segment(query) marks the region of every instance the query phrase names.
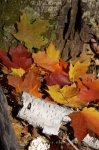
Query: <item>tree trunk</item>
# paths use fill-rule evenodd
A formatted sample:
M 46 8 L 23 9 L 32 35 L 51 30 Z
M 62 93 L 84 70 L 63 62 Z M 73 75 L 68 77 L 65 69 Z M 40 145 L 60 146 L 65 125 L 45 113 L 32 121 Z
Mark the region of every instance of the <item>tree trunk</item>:
M 19 147 L 14 133 L 11 123 L 9 119 L 9 115 L 7 109 L 7 101 L 2 91 L 1 86 L 0 88 L 0 150 L 19 150 Z
M 15 39 L 12 35 L 13 31 L 15 30 L 14 25 L 19 19 L 19 17 L 22 12 L 25 8 L 27 8 L 40 15 L 41 16 L 47 16 L 48 20 L 51 16 L 55 21 L 57 25 L 57 30 L 55 42 L 56 42 L 56 46 L 61 50 L 61 54 L 63 58 L 68 59 L 72 57 L 75 58 L 85 47 L 86 49 L 85 44 L 84 42 L 88 42 L 90 38 L 90 34 L 88 33 L 92 33 L 99 37 L 99 0 L 12 0 L 0 0 L 0 47 L 7 49 L 8 48 L 13 45 L 13 46 L 17 44 L 17 43 Z M 46 15 L 49 14 L 51 15 Z
M 61 54 L 64 59 L 67 59 L 74 58 L 79 55 L 82 50 L 87 48 L 88 44 L 87 46 L 85 43 L 90 41 L 91 36 L 90 32 L 91 33 L 95 35 L 99 38 L 99 1 L 95 0 L 91 1 L 92 0 L 73 0 L 71 1 L 67 0 L 63 0 L 62 3 L 58 16 L 58 20 L 59 24 L 58 29 L 56 44 L 61 50 Z

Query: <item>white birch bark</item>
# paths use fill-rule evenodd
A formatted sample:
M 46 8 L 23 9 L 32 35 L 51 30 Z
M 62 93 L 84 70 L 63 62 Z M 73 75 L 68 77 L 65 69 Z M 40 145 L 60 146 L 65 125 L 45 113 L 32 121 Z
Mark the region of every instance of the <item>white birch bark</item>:
M 54 103 L 46 102 L 42 99 L 40 99 L 30 95 L 29 94 L 24 92 L 22 96 L 23 106 L 21 110 L 19 111 L 18 116 L 18 117 L 23 119 L 35 127 L 42 127 L 43 129 L 43 133 L 49 134 L 58 135 L 58 132 L 61 125 L 62 120 L 63 121 L 67 122 L 71 120 L 70 119 L 67 115 L 71 113 L 72 112 L 74 111 L 70 108 L 66 107 L 62 107 Z

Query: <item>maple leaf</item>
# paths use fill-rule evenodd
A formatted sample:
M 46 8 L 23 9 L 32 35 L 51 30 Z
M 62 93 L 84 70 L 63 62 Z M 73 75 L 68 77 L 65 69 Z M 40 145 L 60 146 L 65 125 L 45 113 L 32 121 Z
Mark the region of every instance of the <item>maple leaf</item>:
M 22 77 L 25 73 L 25 71 L 21 68 L 17 69 L 15 68 L 11 68 L 11 73 L 9 74 L 16 76 Z
M 20 44 L 21 45 L 19 45 L 15 48 L 10 48 L 8 52 L 6 53 L 7 52 L 3 51 L 3 49 L 0 49 L 0 59 L 2 62 L 3 66 L 4 66 L 11 70 L 11 68 L 15 68 L 17 69 L 22 68 L 24 70 L 28 70 L 31 66 L 32 62 L 32 58 L 31 55 L 24 46 Z
M 78 81 L 78 88 L 80 89 L 79 94 L 80 101 L 84 102 L 82 103 L 87 103 L 93 101 L 99 100 L 99 79 L 95 79 L 94 76 L 86 76 L 88 77 L 83 77 L 81 81 Z
M 62 73 L 60 72 L 68 74 L 69 68 L 69 63 L 66 62 L 60 58 L 57 64 L 53 65 L 53 67 L 54 71 L 58 72 Z
M 55 64 L 56 66 L 58 62 L 59 64 L 60 52 L 60 51 L 56 49 L 53 43 L 50 43 L 49 47 L 45 50 L 47 51 L 38 51 L 37 53 L 33 53 L 32 56 L 34 60 L 35 63 L 39 66 L 43 68 L 52 72 L 55 70 L 54 66 L 55 68 Z
M 77 59 L 72 60 L 72 64 L 74 64 L 79 61 L 79 62 L 88 64 L 89 66 L 90 64 L 91 59 L 94 57 L 94 54 L 90 48 L 83 50 L 79 57 L 75 58 Z
M 44 78 L 47 83 L 47 85 L 56 85 L 57 84 L 61 86 L 68 85 L 71 83 L 70 81 L 67 73 L 66 70 L 68 66 L 68 65 L 65 61 L 61 59 L 62 60 L 58 61 L 60 62 L 54 65 L 53 64 L 53 69 L 54 67 L 55 71 L 51 73 L 46 75 Z
M 44 45 L 47 44 L 48 41 L 46 37 L 45 39 L 42 34 L 43 34 L 48 30 L 49 22 L 48 20 L 44 20 L 40 19 L 35 20 L 32 24 L 31 21 L 27 16 L 28 15 L 24 14 L 20 17 L 20 22 L 17 23 L 18 32 L 14 34 L 13 34 L 15 38 L 25 43 L 25 45 L 30 51 L 33 47 L 35 48 L 39 48 Z
M 65 71 L 69 69 L 69 63 L 66 62 L 62 59 L 60 59 L 59 65 L 61 66 L 64 71 L 65 69 Z
M 69 75 L 70 79 L 74 81 L 80 78 L 84 75 L 85 75 L 88 69 L 89 64 L 84 63 L 80 63 L 78 60 L 78 63 L 77 61 L 73 67 L 72 62 L 70 65 L 69 71 Z
M 36 96 L 41 97 L 42 94 L 37 90 L 40 88 L 40 81 L 38 73 L 38 69 L 35 67 L 34 67 L 28 71 L 27 74 L 25 74 L 24 78 L 21 77 L 8 75 L 7 79 L 8 77 L 8 84 L 12 86 L 16 89 L 16 92 L 20 92 L 24 91 Z
M 48 90 L 47 91 L 53 100 L 58 103 L 66 105 L 72 107 L 80 107 L 82 104 L 78 98 L 78 93 L 77 88 L 75 84 L 73 84 L 70 86 L 66 85 L 62 88 L 59 87 L 59 85 L 48 86 Z
M 60 56 L 60 51 L 56 49 L 53 43 L 51 42 L 46 51 L 47 56 L 52 59 L 57 60 L 55 61 L 59 60 Z
M 98 125 L 99 121 L 99 110 L 98 112 L 95 108 L 89 107 L 91 108 L 87 108 L 85 107 L 82 111 L 78 112 L 74 112 L 69 115 L 69 118 L 70 116 L 72 122 L 71 123 L 72 128 L 73 126 L 75 137 L 77 137 L 77 138 L 80 143 L 87 134 L 89 130 L 90 131 L 98 135 L 99 135 L 99 123 Z
M 8 68 L 14 67 L 13 66 L 13 64 L 5 51 L 1 48 L 0 49 L 0 61 L 2 64 L 3 65 L 7 67 Z
M 68 73 L 63 72 L 59 72 L 55 71 L 56 72 L 53 72 L 49 75 L 45 76 L 45 79 L 47 83 L 47 85 L 56 85 L 57 84 L 61 86 L 68 85 L 71 83 L 67 74 Z

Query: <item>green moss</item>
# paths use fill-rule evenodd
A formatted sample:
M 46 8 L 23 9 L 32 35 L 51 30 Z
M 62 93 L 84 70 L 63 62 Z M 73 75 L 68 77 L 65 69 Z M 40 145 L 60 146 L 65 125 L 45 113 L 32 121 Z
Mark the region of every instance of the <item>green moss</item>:
M 9 27 L 13 26 L 19 19 L 20 13 L 21 15 L 21 11 L 26 5 L 27 7 L 28 1 L 29 0 L 0 0 L 0 47 L 6 49 L 8 49 L 11 44 L 15 45 L 16 41 L 12 39 L 11 33 L 12 32 L 13 32 L 13 29 L 10 33 L 9 31 Z M 6 27 L 6 31 L 5 29 Z

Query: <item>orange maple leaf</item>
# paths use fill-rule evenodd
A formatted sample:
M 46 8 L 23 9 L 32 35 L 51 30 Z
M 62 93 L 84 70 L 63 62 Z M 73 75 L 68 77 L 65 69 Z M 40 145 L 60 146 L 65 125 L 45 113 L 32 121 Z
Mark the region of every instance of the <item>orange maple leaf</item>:
M 39 66 L 49 71 L 53 72 L 55 70 L 55 66 L 58 62 L 59 64 L 60 52 L 60 51 L 56 49 L 53 43 L 51 43 L 47 49 L 45 50 L 47 51 L 40 51 L 36 53 L 33 53 L 32 56 L 34 60 L 35 63 Z
M 54 65 L 53 66 L 54 71 L 58 72 L 63 73 L 63 72 L 68 73 L 69 69 L 69 64 L 62 59 L 60 59 L 58 63 Z
M 86 76 L 88 77 L 83 77 L 81 81 L 78 81 L 78 88 L 80 89 L 79 94 L 80 100 L 85 103 L 92 102 L 90 101 L 95 101 L 99 100 L 99 79 L 95 79 L 93 75 L 93 77 L 90 76 Z
M 87 130 L 84 117 L 81 113 L 82 112 L 74 112 L 69 115 L 69 116 L 71 119 L 71 126 L 73 127 L 74 131 L 74 136 L 77 137 L 77 138 L 80 143 L 87 134 Z
M 29 93 L 38 97 L 41 97 L 42 94 L 37 90 L 40 88 L 40 81 L 38 73 L 38 69 L 35 67 L 31 69 L 30 69 L 28 73 L 26 74 L 25 74 L 24 78 L 22 77 L 8 75 L 8 84 L 14 87 L 15 87 L 15 88 L 17 92 L 21 92 L 24 91 Z
M 99 135 L 99 110 L 98 112 L 95 108 L 89 107 L 91 108 L 87 108 L 85 107 L 82 111 L 78 112 L 74 112 L 69 115 L 69 116 L 71 119 L 71 126 L 72 126 L 74 130 L 74 134 L 76 138 L 77 136 L 78 141 L 81 142 L 85 136 L 86 136 L 89 131 L 90 131 L 98 135 Z

